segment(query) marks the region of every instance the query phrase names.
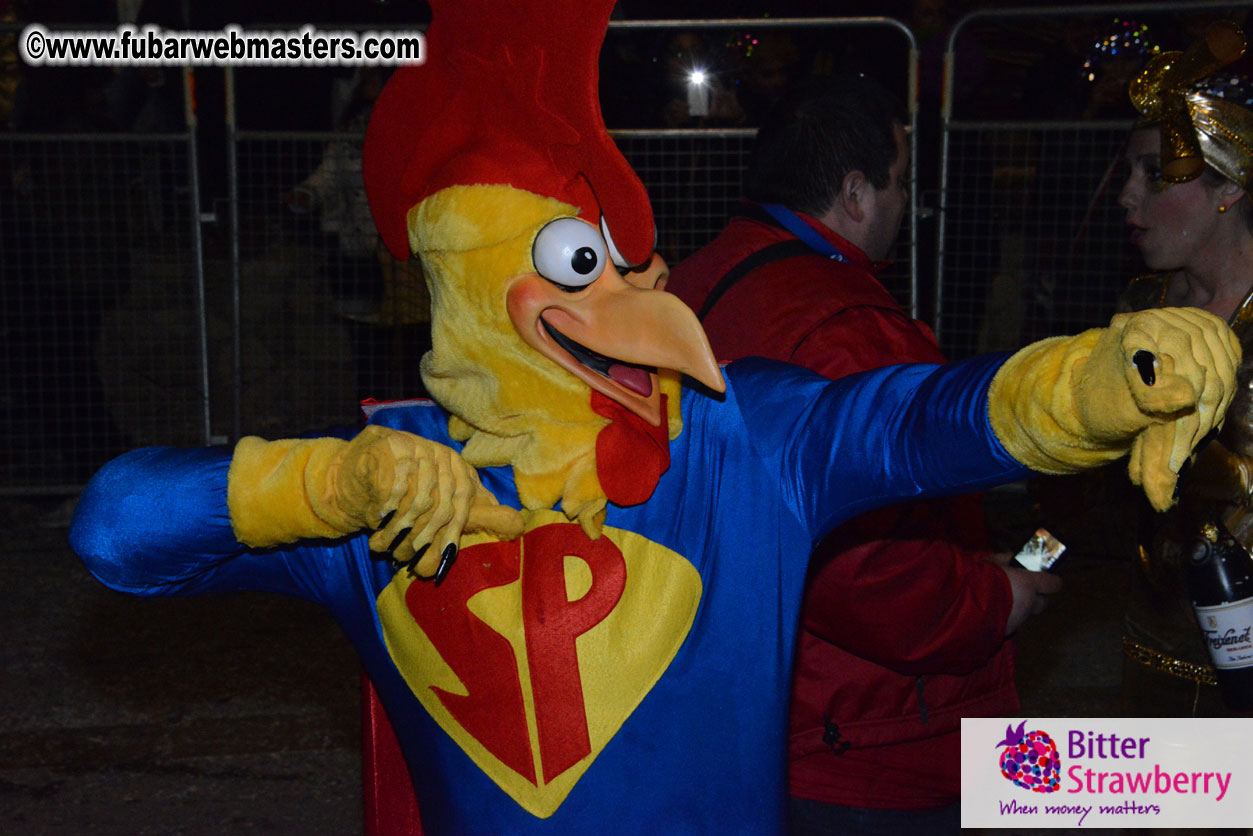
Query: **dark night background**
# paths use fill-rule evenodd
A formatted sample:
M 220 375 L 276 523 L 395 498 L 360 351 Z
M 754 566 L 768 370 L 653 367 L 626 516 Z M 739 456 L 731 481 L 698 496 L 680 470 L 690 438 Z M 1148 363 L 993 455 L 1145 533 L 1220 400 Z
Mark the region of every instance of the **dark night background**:
M 64 496 L 0 494 L 0 520 L 6 539 L 0 562 L 0 834 L 138 836 L 298 833 L 350 836 L 361 833 L 359 668 L 352 650 L 322 610 L 302 602 L 254 593 L 215 598 L 139 600 L 109 591 L 91 579 L 66 544 Z M 150 253 L 188 248 L 181 226 L 130 254 L 110 230 L 124 228 L 102 197 L 116 194 L 116 173 L 68 152 L 111 147 L 108 137 L 46 155 L 54 181 L 72 185 L 37 204 L 16 188 L 14 153 L 0 159 L 0 289 L 0 384 L 0 424 L 12 438 L 0 451 L 0 473 L 26 478 L 27 459 L 38 465 L 33 485 L 54 469 L 40 442 L 82 434 L 101 393 L 39 372 L 70 367 L 91 378 L 90 329 L 125 296 L 132 269 Z M 960 69 L 954 116 L 981 120 L 1129 118 L 1124 77 L 1102 63 L 1092 84 L 1079 72 L 1113 16 L 984 21 L 968 27 L 956 50 Z M 1060 570 L 1067 588 L 1019 637 L 1018 686 L 1028 716 L 1114 716 L 1118 712 L 1124 565 L 1108 553 L 1076 545 Z M 10 47 L 0 59 L 0 133 L 31 157 L 42 159 L 18 134 L 179 133 L 185 131 L 179 70 L 162 68 L 166 83 L 155 86 L 136 69 L 21 67 Z M 940 64 L 949 26 L 974 9 L 1056 5 L 1036 2 L 972 0 L 620 0 L 615 18 L 686 19 L 869 15 L 895 18 L 910 26 L 920 45 L 919 183 L 933 187 L 938 171 Z M 794 31 L 748 61 L 739 42 L 747 27 L 701 31 L 712 72 L 736 90 L 743 111 L 724 123 L 731 128 L 758 125 L 779 87 L 857 69 L 904 92 L 902 39 L 878 32 Z M 322 28 L 422 25 L 431 13 L 423 0 L 144 0 L 138 22 L 181 30 L 313 25 Z M 610 128 L 664 127 L 675 76 L 663 66 L 684 26 L 661 32 L 610 31 L 602 57 L 602 102 Z M 239 128 L 272 133 L 333 130 L 332 92 L 355 68 L 237 69 Z M 201 67 L 194 74 L 202 209 L 223 210 L 227 195 L 224 72 Z M 12 27 L 35 21 L 52 28 L 117 25 L 114 0 L 0 0 Z M 1024 493 L 1000 492 L 987 497 L 997 548 L 1016 548 L 1039 522 Z M 1162 12 L 1146 18 L 1167 50 L 1189 45 L 1209 15 Z M 257 155 L 257 170 L 297 181 L 320 153 L 321 140 L 305 142 L 312 152 L 292 162 L 293 142 L 275 143 L 274 160 Z M 298 222 L 278 203 L 279 184 L 257 179 L 251 195 L 287 233 Z M 204 224 L 206 263 L 222 265 L 228 249 L 220 212 Z M 66 484 L 87 477 L 103 451 L 93 447 L 88 457 L 64 463 Z M 993 258 L 998 244 L 990 235 L 967 244 Z M 169 157 L 166 181 L 181 185 L 187 174 Z M 243 235 L 263 238 L 270 226 L 245 220 Z M 107 433 L 96 441 L 123 450 L 131 440 Z M 1108 159 L 1083 147 L 1078 153 L 1101 169 Z M 764 67 L 769 54 L 788 72 L 774 78 Z M 45 331 L 63 341 L 41 359 Z M 21 369 L 29 389 L 8 383 Z M 70 322 L 89 322 L 70 341 Z M 1127 272 L 1109 271 L 1120 286 Z
M 956 49 L 967 82 L 957 90 L 955 116 L 976 115 L 981 118 L 1130 117 L 1122 87 L 1100 114 L 1091 113 L 1094 92 L 1078 70 L 1109 23 L 1109 15 L 1064 22 L 1000 20 L 968 26 Z M 967 13 L 982 8 L 1019 8 L 1047 5 L 1039 2 L 987 2 L 983 0 L 892 0 L 834 3 L 817 0 L 736 0 L 706 1 L 620 0 L 613 14 L 618 19 L 780 18 L 810 16 L 879 16 L 895 18 L 912 28 L 920 47 L 920 137 L 924 146 L 935 133 L 943 51 L 949 27 Z M 146 0 L 140 7 L 138 24 L 154 23 L 170 29 L 217 30 L 229 23 L 256 28 L 266 24 L 347 24 L 352 26 L 425 24 L 431 11 L 424 0 L 331 0 L 192 3 L 188 0 Z M 113 73 L 110 68 L 22 68 L 22 82 L 10 124 L 13 131 L 128 131 L 126 103 L 105 102 L 99 91 Z M 675 31 L 610 31 L 602 57 L 602 102 L 610 128 L 666 127 L 660 112 L 672 81 L 664 68 Z M 298 84 L 291 68 L 251 68 L 238 70 L 238 124 L 243 129 L 297 131 L 334 129 L 328 104 L 333 80 L 351 75 L 353 67 L 300 67 Z M 904 42 L 898 34 L 882 29 L 791 31 L 775 39 L 777 62 L 792 82 L 850 70 L 868 72 L 903 93 Z M 738 94 L 745 112 L 735 125 L 757 125 L 780 90 L 777 84 L 755 91 L 752 75 L 764 73 L 768 55 L 748 61 L 734 42 L 740 31 L 700 30 L 708 62 Z M 195 77 L 206 206 L 220 197 L 214 186 L 223 182 L 223 73 L 215 68 L 199 68 Z M 89 0 L 48 3 L 29 0 L 0 1 L 0 11 L 7 5 L 19 23 L 35 21 L 48 25 L 116 25 L 116 4 Z M 1189 43 L 1208 16 L 1180 14 L 1149 18 L 1163 48 L 1179 48 Z M 164 113 L 171 131 L 181 130 L 180 84 L 166 84 Z

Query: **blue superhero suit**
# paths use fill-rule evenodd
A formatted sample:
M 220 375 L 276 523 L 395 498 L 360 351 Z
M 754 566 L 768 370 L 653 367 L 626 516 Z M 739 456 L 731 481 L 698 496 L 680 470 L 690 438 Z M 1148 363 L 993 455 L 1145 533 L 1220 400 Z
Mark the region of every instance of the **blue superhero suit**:
M 986 390 L 999 361 L 983 358 L 947 366 L 897 366 L 832 382 L 798 368 L 753 359 L 729 365 L 724 400 L 684 390 L 684 432 L 671 444 L 671 465 L 647 503 L 609 508 L 603 536 L 594 542 L 556 511 L 525 511 L 526 532 L 513 542 L 466 536 L 456 565 L 439 588 L 368 552 L 365 535 L 252 552 L 235 541 L 225 501 L 230 450 L 141 449 L 116 459 L 95 477 L 81 501 L 71 536 L 74 547 L 97 577 L 115 589 L 143 595 L 180 595 L 216 590 L 267 589 L 319 602 L 331 612 L 354 643 L 386 706 L 411 768 L 427 834 L 771 834 L 785 831 L 785 725 L 792 649 L 807 558 L 815 541 L 841 521 L 901 496 L 970 490 L 1022 477 L 1024 470 L 999 446 L 987 423 Z M 446 412 L 433 404 L 377 411 L 372 421 L 449 444 Z M 483 470 L 482 481 L 502 503 L 518 504 L 509 468 Z

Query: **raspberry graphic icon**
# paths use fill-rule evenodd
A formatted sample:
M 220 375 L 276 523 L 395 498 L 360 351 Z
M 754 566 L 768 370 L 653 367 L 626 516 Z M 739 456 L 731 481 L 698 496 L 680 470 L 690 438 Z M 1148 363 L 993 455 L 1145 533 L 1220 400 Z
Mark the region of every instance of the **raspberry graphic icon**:
M 1007 727 L 1005 739 L 996 745 L 1005 747 L 1000 754 L 999 766 L 1004 777 L 1017 785 L 1033 792 L 1050 793 L 1059 790 L 1060 774 L 1060 759 L 1056 745 L 1050 735 L 1043 731 L 1035 730 L 1024 732 L 1026 724 L 1025 719 L 1015 730 L 1012 725 Z

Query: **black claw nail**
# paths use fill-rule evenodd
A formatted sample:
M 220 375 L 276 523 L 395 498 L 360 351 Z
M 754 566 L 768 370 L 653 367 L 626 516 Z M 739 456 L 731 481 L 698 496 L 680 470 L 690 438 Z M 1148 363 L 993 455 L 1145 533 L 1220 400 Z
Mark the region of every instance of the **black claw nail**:
M 1132 359 L 1137 368 L 1144 383 L 1149 386 L 1154 385 L 1155 381 L 1155 356 L 1150 352 L 1142 349 L 1136 351 Z
M 458 551 L 456 544 L 449 543 L 444 549 L 441 555 L 441 560 L 434 577 L 434 585 L 439 586 L 443 581 L 447 575 L 456 559 Z
M 416 569 L 416 565 L 430 545 L 428 544 L 415 551 L 415 553 L 409 560 L 401 562 L 397 562 L 398 566 L 405 568 L 411 575 L 415 573 Z
M 379 523 L 375 526 L 375 530 L 379 530 L 385 527 L 395 515 L 396 510 L 394 509 L 383 516 Z
M 386 550 L 390 552 L 395 550 L 403 541 L 405 537 L 409 535 L 412 529 L 411 527 L 400 530 L 396 535 L 395 535 Z

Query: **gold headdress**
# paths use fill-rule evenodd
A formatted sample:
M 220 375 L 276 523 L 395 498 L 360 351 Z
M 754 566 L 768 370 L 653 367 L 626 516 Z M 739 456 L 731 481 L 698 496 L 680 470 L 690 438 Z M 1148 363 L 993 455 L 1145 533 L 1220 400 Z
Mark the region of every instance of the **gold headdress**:
M 1244 189 L 1248 189 L 1253 171 L 1253 113 L 1239 105 L 1190 86 L 1241 57 L 1245 49 L 1245 35 L 1233 22 L 1221 21 L 1209 29 L 1203 39 L 1184 52 L 1172 51 L 1155 56 L 1131 83 L 1129 92 L 1132 103 L 1150 122 L 1160 122 L 1162 131 L 1162 175 L 1167 182 L 1178 183 L 1195 179 L 1207 164 Z

